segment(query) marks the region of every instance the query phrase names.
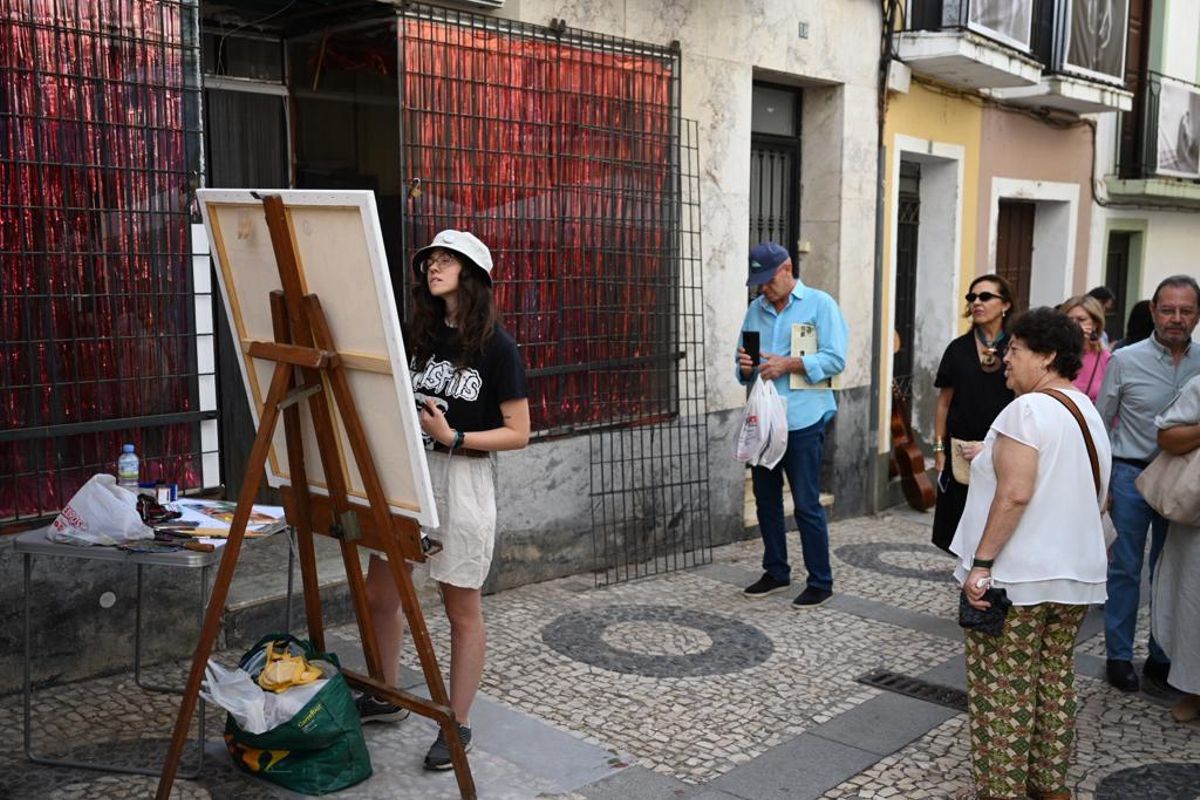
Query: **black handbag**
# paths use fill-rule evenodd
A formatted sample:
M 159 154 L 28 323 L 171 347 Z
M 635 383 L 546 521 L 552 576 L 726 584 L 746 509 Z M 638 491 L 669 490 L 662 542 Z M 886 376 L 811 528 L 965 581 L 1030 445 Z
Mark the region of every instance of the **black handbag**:
M 960 592 L 959 619 L 960 627 L 981 632 L 993 636 L 1001 635 L 1006 617 L 1012 605 L 1005 589 L 992 587 L 985 591 L 982 599 L 991 604 L 987 610 L 980 610 L 970 604 L 965 592 Z

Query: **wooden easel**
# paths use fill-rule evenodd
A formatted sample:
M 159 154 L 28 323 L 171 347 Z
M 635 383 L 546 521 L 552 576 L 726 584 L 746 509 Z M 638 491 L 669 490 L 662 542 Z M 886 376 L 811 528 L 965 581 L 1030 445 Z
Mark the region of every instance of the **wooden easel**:
M 297 534 L 308 634 L 317 650 L 325 650 L 313 533 L 338 537 L 369 676 L 343 670 L 349 685 L 438 722 L 448 743 L 461 797 L 470 800 L 476 797 L 472 774 L 406 561 L 423 561 L 419 526 L 414 520 L 391 514 L 342 363 L 317 296 L 305 295 L 282 198 L 274 194 L 261 198 L 283 289 L 270 295 L 275 341 L 250 343 L 249 354 L 276 364 L 260 416 L 258 430 L 247 464 L 230 533 L 215 580 L 156 795 L 157 800 L 168 800 L 198 698 L 201 682 L 219 630 L 220 620 L 256 493 L 262 480 L 276 425 L 283 416 L 291 484 L 281 490 L 287 517 Z M 359 546 L 383 552 L 399 593 L 431 701 L 382 682 L 382 664 L 369 612 L 358 551 Z M 329 497 L 309 493 L 298 403 L 308 401 Z M 336 438 L 329 393 L 341 417 L 370 507 L 350 504 Z M 297 370 L 304 382 L 297 384 Z

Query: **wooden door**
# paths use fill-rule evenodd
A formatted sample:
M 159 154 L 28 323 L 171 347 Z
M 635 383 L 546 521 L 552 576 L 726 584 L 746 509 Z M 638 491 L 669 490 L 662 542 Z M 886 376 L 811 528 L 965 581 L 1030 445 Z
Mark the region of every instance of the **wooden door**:
M 996 274 L 1007 280 L 1012 288 L 1015 310 L 1028 309 L 1029 302 L 1036 204 L 1029 201 L 1001 200 L 999 206 L 996 253 Z

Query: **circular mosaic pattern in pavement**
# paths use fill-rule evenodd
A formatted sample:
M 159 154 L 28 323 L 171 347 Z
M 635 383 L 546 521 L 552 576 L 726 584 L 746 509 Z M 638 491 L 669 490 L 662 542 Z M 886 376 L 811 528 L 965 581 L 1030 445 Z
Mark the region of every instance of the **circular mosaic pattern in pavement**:
M 835 553 L 839 559 L 856 567 L 897 577 L 922 580 L 939 583 L 953 582 L 954 562 L 939 551 L 930 546 L 896 542 L 878 542 L 874 543 L 847 544 L 836 548 Z
M 1159 763 L 1124 769 L 1106 776 L 1100 783 L 1095 794 L 1096 800 L 1128 800 L 1135 797 L 1141 800 L 1196 800 L 1200 795 L 1200 763 Z
M 613 671 L 650 677 L 689 677 L 726 674 L 751 668 L 766 661 L 774 651 L 772 641 L 759 629 L 745 623 L 714 614 L 671 606 L 635 605 L 572 612 L 556 618 L 543 629 L 542 638 L 548 646 L 571 659 Z
M 673 623 L 629 621 L 611 624 L 603 630 L 602 638 L 605 643 L 618 650 L 653 656 L 682 656 L 698 654 L 712 647 L 712 638 L 700 629 Z

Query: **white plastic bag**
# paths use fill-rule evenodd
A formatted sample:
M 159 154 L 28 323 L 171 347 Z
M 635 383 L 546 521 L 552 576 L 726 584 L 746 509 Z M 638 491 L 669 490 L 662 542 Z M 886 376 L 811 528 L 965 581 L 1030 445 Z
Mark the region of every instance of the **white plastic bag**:
M 765 385 L 761 378 L 757 376 L 743 411 L 740 425 L 734 448 L 734 458 L 739 461 L 754 464 L 766 445 L 767 427 L 767 407 L 764 401 Z
M 742 415 L 742 421 L 735 444 L 735 458 L 748 464 L 773 468 L 781 459 L 787 447 L 787 411 L 786 400 L 777 393 L 773 382 L 765 381 L 759 376 L 755 381 Z
M 207 701 L 220 706 L 230 713 L 242 728 L 251 733 L 258 734 L 269 730 L 265 722 L 265 693 L 254 681 L 248 673 L 240 668 L 228 669 L 209 659 L 207 664 L 200 694 Z
M 787 400 L 778 394 L 772 382 L 765 382 L 767 411 L 763 425 L 766 431 L 766 443 L 757 460 L 756 464 L 771 470 L 780 462 L 787 448 L 788 437 Z
M 328 682 L 328 678 L 322 678 L 307 684 L 294 686 L 282 692 L 264 691 L 246 671 L 240 668 L 228 669 L 209 659 L 200 696 L 228 711 L 243 730 L 252 734 L 264 733 L 292 719 Z M 328 676 L 333 668 L 327 661 L 311 662 Z
M 153 530 L 143 523 L 137 511 L 137 497 L 135 493 L 117 485 L 115 477 L 105 474 L 95 474 L 75 494 L 52 523 L 48 537 L 51 541 L 81 546 L 96 545 L 114 546 L 137 540 L 153 539 Z

